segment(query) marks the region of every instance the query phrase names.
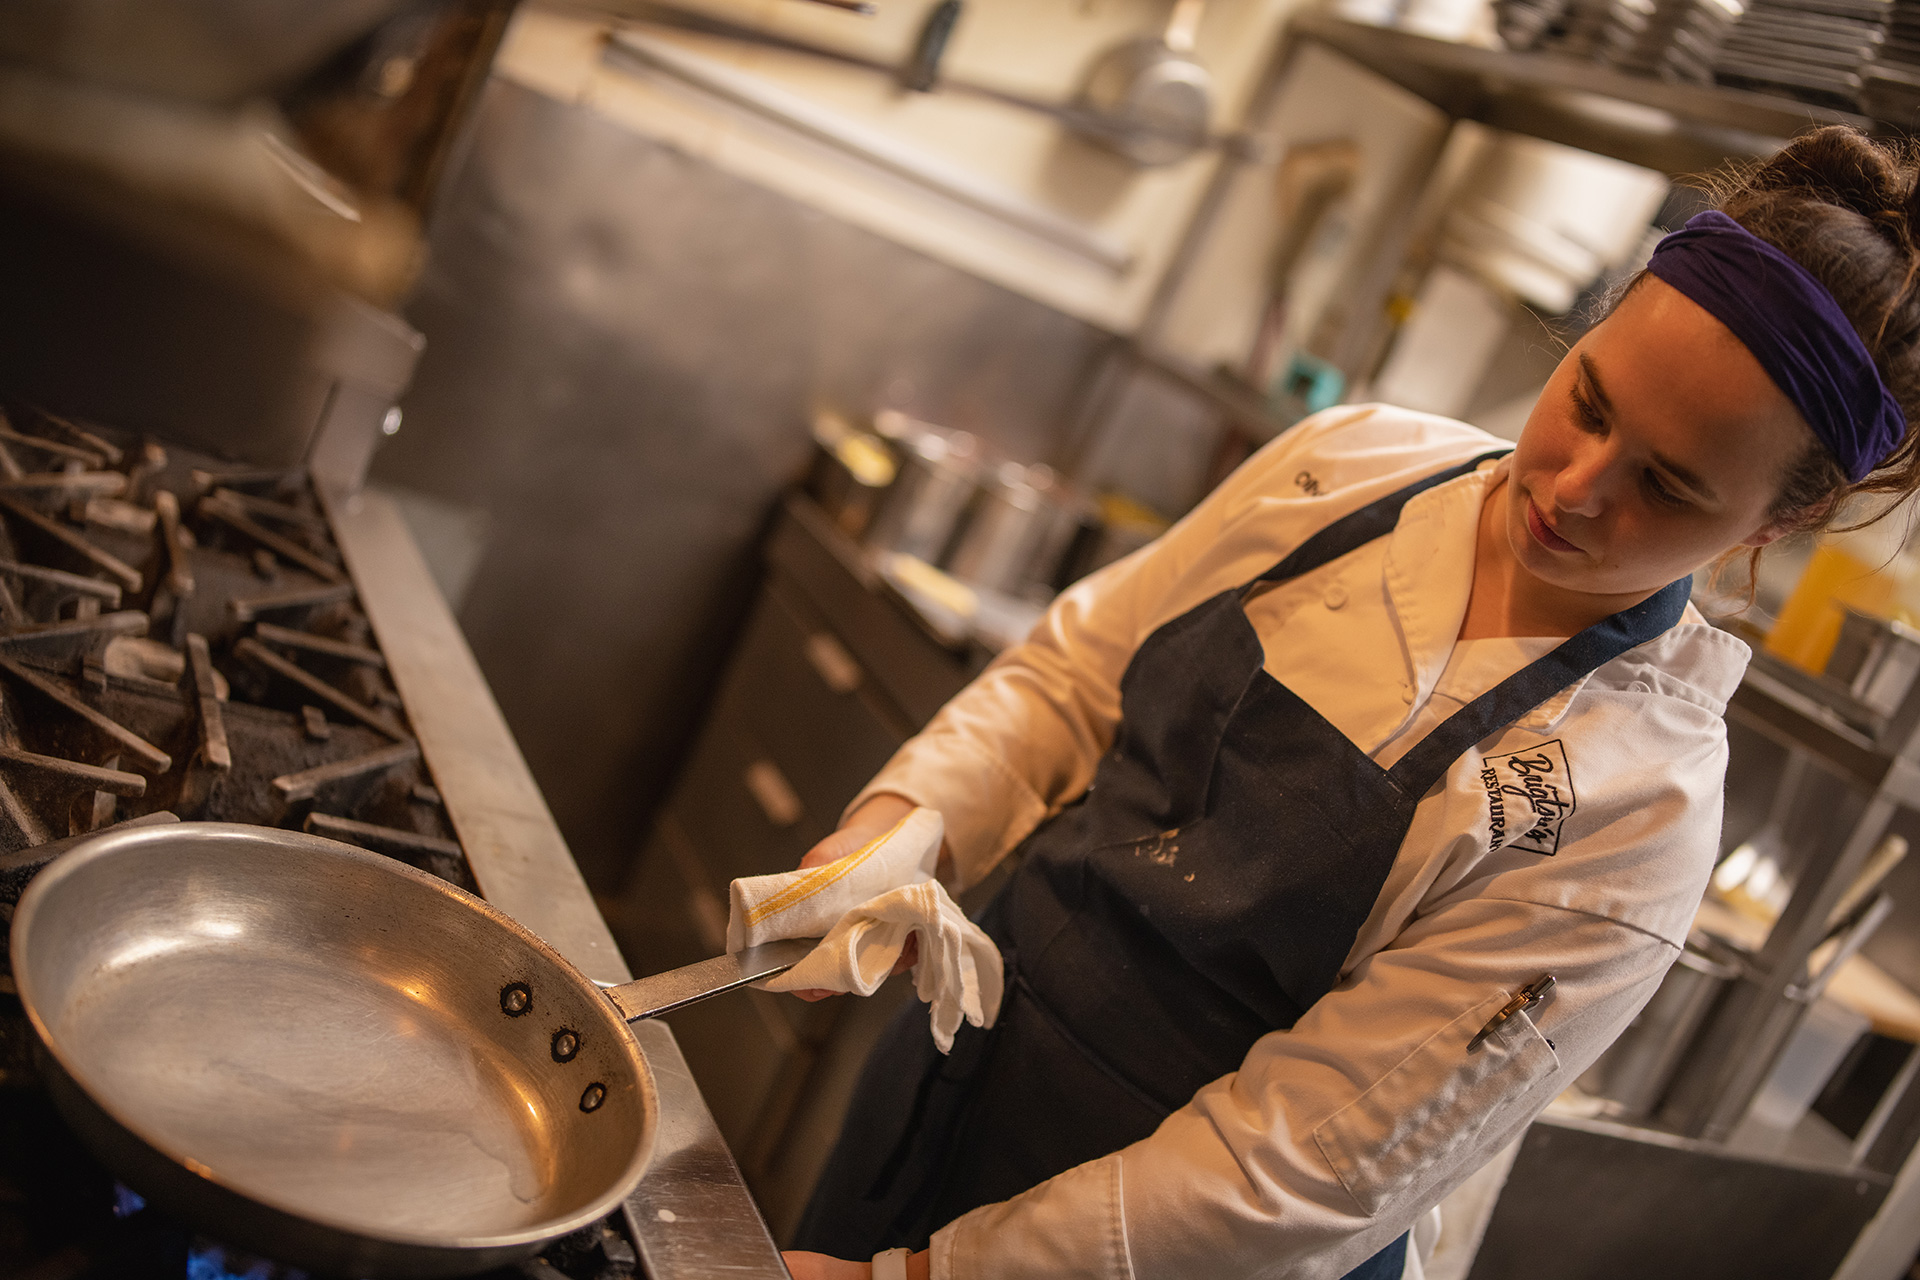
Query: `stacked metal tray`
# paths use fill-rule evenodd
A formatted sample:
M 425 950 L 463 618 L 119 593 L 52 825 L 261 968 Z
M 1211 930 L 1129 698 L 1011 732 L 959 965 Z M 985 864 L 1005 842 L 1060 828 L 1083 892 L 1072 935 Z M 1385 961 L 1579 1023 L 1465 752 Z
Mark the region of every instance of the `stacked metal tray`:
M 1693 83 L 1714 83 L 1714 62 L 1723 44 L 1745 13 L 1743 0 L 1615 0 L 1603 49 L 1608 60 L 1623 69 Z
M 1853 108 L 1860 107 L 1866 77 L 1886 38 L 1892 15 L 1892 0 L 1754 0 L 1723 41 L 1712 63 L 1715 76 L 1721 82 L 1790 93 Z
M 1502 0 L 1497 7 L 1498 29 L 1508 48 L 1545 51 L 1600 60 L 1632 72 L 1700 84 L 1714 83 L 1713 62 L 1723 40 L 1745 12 L 1745 0 Z
M 1920 121 L 1920 0 L 1496 0 L 1497 27 L 1508 48 L 1596 59 L 1630 72 L 1701 85 L 1726 84 L 1863 112 L 1912 127 Z
M 1874 116 L 1909 130 L 1920 129 L 1920 0 L 1892 0 L 1891 16 L 1886 36 L 1876 60 L 1868 70 L 1862 92 L 1862 105 Z

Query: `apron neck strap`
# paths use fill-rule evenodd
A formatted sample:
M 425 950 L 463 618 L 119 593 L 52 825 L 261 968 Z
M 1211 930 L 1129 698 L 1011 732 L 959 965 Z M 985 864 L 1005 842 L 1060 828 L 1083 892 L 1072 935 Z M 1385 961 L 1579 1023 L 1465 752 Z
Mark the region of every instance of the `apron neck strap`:
M 1402 793 L 1417 797 L 1425 793 L 1467 749 L 1514 722 L 1564 688 L 1631 649 L 1663 633 L 1678 623 L 1690 598 L 1691 578 L 1682 578 L 1638 604 L 1595 623 L 1464 706 L 1423 739 L 1387 773 Z M 1487 461 L 1505 456 L 1510 448 L 1485 453 L 1417 481 L 1335 521 L 1304 541 L 1290 554 L 1240 589 L 1243 595 L 1261 582 L 1284 582 L 1318 568 L 1394 530 L 1406 503 L 1417 495 L 1472 472 Z
M 1393 531 L 1406 503 L 1417 495 L 1474 471 L 1486 461 L 1504 456 L 1512 450 L 1504 448 L 1486 453 L 1417 481 L 1331 523 L 1299 545 L 1292 553 L 1241 588 L 1243 592 L 1262 582 L 1282 582 L 1311 571 Z
M 1417 798 L 1425 794 L 1468 748 L 1513 723 L 1563 689 L 1631 649 L 1664 633 L 1679 622 L 1691 596 L 1691 577 L 1676 580 L 1638 604 L 1596 622 L 1467 704 L 1425 737 L 1387 772 L 1389 777 L 1403 793 Z

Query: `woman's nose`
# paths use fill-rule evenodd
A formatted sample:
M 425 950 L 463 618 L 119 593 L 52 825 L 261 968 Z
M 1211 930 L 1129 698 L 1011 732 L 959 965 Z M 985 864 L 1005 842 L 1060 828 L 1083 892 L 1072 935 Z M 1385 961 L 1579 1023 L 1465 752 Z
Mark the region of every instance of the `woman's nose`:
M 1600 442 L 1595 442 L 1577 452 L 1555 479 L 1554 503 L 1563 512 L 1586 517 L 1597 516 L 1604 507 L 1614 481 L 1615 460 L 1610 449 Z

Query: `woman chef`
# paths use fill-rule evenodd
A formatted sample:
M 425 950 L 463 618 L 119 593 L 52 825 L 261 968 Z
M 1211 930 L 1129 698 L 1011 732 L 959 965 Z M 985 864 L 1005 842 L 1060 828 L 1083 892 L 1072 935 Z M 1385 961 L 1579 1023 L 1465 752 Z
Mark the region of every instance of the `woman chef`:
M 1844 128 L 1803 136 L 1661 244 L 1645 272 L 1557 367 L 1515 449 L 1460 422 L 1378 406 L 1328 410 L 1265 447 L 1160 541 L 1065 592 L 1025 643 L 1003 655 L 893 758 L 808 861 L 828 862 L 886 830 L 915 803 L 944 815 L 951 884 L 972 885 L 1016 848 L 1021 864 L 980 921 L 1004 953 L 1008 994 L 991 1031 L 964 1026 L 950 1056 L 936 1054 L 918 1015 L 899 1021 L 873 1057 L 801 1231 L 798 1277 L 1398 1277 L 1414 1221 L 1517 1135 L 1631 1021 L 1679 952 L 1717 852 L 1726 751 L 1722 714 L 1749 652 L 1688 605 L 1690 574 L 1725 554 L 1824 524 L 1852 492 L 1910 493 L 1920 468 L 1909 424 L 1920 404 L 1920 204 L 1913 163 Z

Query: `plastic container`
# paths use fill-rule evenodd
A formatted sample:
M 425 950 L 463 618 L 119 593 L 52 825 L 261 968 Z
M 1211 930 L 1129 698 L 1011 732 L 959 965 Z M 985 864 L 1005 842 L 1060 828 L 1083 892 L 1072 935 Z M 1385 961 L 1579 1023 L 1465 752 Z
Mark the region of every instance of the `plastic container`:
M 1812 674 L 1823 673 L 1839 639 L 1846 608 L 1881 619 L 1895 616 L 1904 597 L 1911 597 L 1916 578 L 1914 560 L 1904 552 L 1905 522 L 1896 516 L 1864 529 L 1823 536 L 1764 643 L 1766 650 Z

